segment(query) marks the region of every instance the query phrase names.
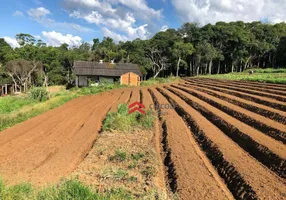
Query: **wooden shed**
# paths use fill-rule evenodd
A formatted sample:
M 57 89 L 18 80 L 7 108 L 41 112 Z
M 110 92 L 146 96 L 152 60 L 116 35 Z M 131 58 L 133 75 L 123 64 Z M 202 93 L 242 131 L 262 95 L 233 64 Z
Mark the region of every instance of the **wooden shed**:
M 127 72 L 129 73 L 126 73 L 122 75 L 121 74 L 120 80 L 121 84 L 125 85 L 136 86 L 140 86 L 140 76 L 132 72 Z
M 74 64 L 74 72 L 76 76 L 76 86 L 82 87 L 87 86 L 89 85 L 89 81 L 95 82 L 98 83 L 105 82 L 112 83 L 118 81 L 122 82 L 121 81 L 121 77 L 125 74 L 131 73 L 134 75 L 130 75 L 130 80 L 133 84 L 134 82 L 133 77 L 138 75 L 139 79 L 139 83 L 140 81 L 140 76 L 142 76 L 142 74 L 139 68 L 136 64 L 128 63 L 102 63 L 104 62 L 99 63 L 95 62 L 79 61 L 75 61 Z M 129 76 L 127 76 L 128 77 L 124 78 L 124 84 L 128 84 L 129 86 Z M 138 81 L 136 77 L 136 86 Z

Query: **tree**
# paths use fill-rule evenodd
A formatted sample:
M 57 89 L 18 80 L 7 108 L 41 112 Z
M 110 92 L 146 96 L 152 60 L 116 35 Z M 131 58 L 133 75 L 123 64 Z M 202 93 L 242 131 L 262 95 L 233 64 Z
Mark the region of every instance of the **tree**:
M 194 49 L 192 44 L 191 43 L 177 42 L 174 44 L 173 51 L 173 52 L 178 59 L 177 65 L 176 76 L 178 77 L 179 75 L 179 71 L 180 65 L 182 58 L 184 58 L 184 60 L 187 55 L 191 55 L 192 54 Z
M 18 84 L 22 87 L 24 88 L 24 92 L 27 90 L 28 86 L 28 81 L 31 81 L 31 76 L 33 72 L 34 72 L 41 67 L 41 63 L 37 62 L 33 62 L 22 59 L 18 59 L 18 60 L 9 61 L 6 65 L 6 69 L 7 73 L 12 79 L 15 85 L 17 86 Z
M 36 41 L 34 37 L 32 35 L 23 33 L 18 34 L 16 35 L 16 39 L 20 46 L 23 46 L 27 44 L 32 45 L 34 45 L 35 41 Z

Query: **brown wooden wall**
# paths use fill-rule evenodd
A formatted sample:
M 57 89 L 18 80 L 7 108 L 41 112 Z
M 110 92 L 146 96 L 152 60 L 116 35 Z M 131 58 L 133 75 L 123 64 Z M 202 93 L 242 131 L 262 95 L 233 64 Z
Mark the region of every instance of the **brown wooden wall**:
M 140 86 L 140 76 L 137 75 L 137 74 L 130 72 L 128 73 L 124 73 L 126 74 L 121 75 L 121 84 L 125 85 L 136 86 Z

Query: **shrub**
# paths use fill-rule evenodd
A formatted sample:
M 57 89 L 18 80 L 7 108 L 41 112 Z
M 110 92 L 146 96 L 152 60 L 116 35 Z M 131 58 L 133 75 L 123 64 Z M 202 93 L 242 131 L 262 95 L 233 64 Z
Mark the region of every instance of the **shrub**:
M 116 154 L 110 157 L 109 158 L 110 161 L 115 161 L 113 160 L 117 161 L 122 162 L 126 160 L 127 156 L 126 152 L 120 150 L 116 150 L 115 153 Z
M 149 129 L 153 127 L 153 125 L 155 118 L 154 112 L 150 111 L 147 111 L 145 115 L 141 115 L 143 114 L 137 112 L 130 114 L 128 114 L 128 108 L 127 104 L 120 104 L 118 107 L 118 111 L 116 112 L 112 112 L 108 113 L 105 120 L 104 121 L 103 126 L 103 130 L 106 131 L 113 131 L 115 130 L 125 132 L 129 132 L 136 129 L 137 128 L 145 129 Z
M 42 87 L 35 87 L 31 89 L 30 92 L 30 97 L 35 100 L 37 100 L 41 102 L 42 102 L 49 99 L 49 94 L 46 88 Z

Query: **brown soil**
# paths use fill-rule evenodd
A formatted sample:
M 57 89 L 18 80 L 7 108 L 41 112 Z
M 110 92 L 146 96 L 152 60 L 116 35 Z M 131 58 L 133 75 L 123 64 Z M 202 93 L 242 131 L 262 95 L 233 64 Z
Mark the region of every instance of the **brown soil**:
M 169 96 L 177 102 L 177 104 L 184 108 L 185 112 L 188 113 L 210 140 L 214 142 L 218 146 L 219 150 L 223 153 L 224 159 L 233 165 L 239 172 L 246 183 L 250 184 L 253 189 L 257 195 L 261 199 L 281 199 L 285 198 L 286 191 L 285 182 L 280 178 L 274 174 L 254 159 L 248 153 L 243 150 L 235 143 L 229 138 L 197 111 L 191 107 L 184 101 L 177 96 L 168 91 L 163 89 Z
M 229 115 L 216 108 L 201 100 L 183 91 L 176 89 L 174 89 L 182 94 L 192 101 L 197 103 L 205 108 L 211 112 L 215 115 L 220 117 L 224 119 L 227 123 L 232 125 L 237 128 L 243 133 L 250 136 L 253 140 L 257 141 L 259 144 L 263 145 L 284 159 L 286 158 L 286 145 L 283 144 L 264 134 L 250 126 L 243 123 Z M 224 105 L 227 106 L 227 104 Z
M 239 106 L 243 106 L 243 108 L 247 108 L 247 109 L 252 111 L 255 113 L 261 114 L 265 117 L 275 120 L 286 125 L 286 112 L 281 111 L 273 108 L 256 103 L 252 101 L 247 100 L 231 95 L 220 92 L 213 89 L 204 88 L 200 86 L 194 86 L 193 84 L 192 88 L 198 90 L 225 100 Z M 183 84 L 179 85 L 185 86 L 187 86 Z
M 110 112 L 116 112 L 119 104 L 123 104 L 128 102 L 130 98 L 131 91 L 129 90 L 125 90 L 120 97 L 116 103 L 112 105 L 111 110 L 110 108 Z
M 244 81 L 228 80 L 220 79 L 216 79 L 206 78 L 208 79 L 202 78 L 195 78 L 195 80 L 212 80 L 217 82 L 228 83 L 233 83 L 241 85 L 245 85 L 257 87 L 261 88 L 265 88 L 272 89 L 280 91 L 286 91 L 285 85 L 283 84 L 266 83 L 250 81 Z
M 153 131 L 140 131 L 138 130 L 132 133 L 110 132 L 103 132 L 94 144 L 88 155 L 85 159 L 74 171 L 71 175 L 71 177 L 77 177 L 82 182 L 87 185 L 92 185 L 101 193 L 118 188 L 121 188 L 125 190 L 133 196 L 139 199 L 145 198 L 146 199 L 166 199 L 167 196 L 166 191 L 157 184 L 156 175 L 160 169 L 160 165 L 157 159 L 153 144 L 152 145 Z M 116 157 L 116 151 L 120 151 L 121 153 L 125 153 L 125 157 Z
M 132 88 L 132 93 L 130 99 L 128 103 L 131 104 L 135 102 L 140 102 L 140 90 L 138 88 L 134 88 L 133 90 Z
M 203 92 L 198 91 L 189 87 L 181 87 L 175 86 L 176 88 L 181 89 L 181 90 L 194 95 L 204 101 L 210 104 L 211 104 L 217 108 L 228 113 L 229 114 L 233 117 L 238 119 L 242 121 L 250 126 L 255 126 L 256 124 L 257 129 L 264 133 L 268 135 L 275 135 L 273 136 L 275 139 L 275 136 L 279 135 L 281 136 L 281 140 L 283 140 L 285 145 L 286 135 L 286 125 L 285 125 L 262 116 L 228 102 L 212 96 L 207 94 Z
M 286 105 L 286 99 L 285 95 L 282 95 L 270 94 L 266 92 L 256 91 L 252 89 L 244 89 L 237 86 L 229 86 L 225 84 L 215 83 L 217 82 L 201 81 L 195 81 L 202 84 L 204 84 L 214 86 L 227 89 L 233 90 L 239 92 L 245 93 L 251 95 L 256 95 L 259 97 L 265 97 L 266 99 L 270 99 L 271 101 L 275 100 L 275 103 L 283 105 Z
M 116 102 L 121 94 L 121 92 L 108 92 L 103 94 L 76 99 L 63 106 L 10 128 L 0 133 L 0 139 L 1 143 L 0 152 L 0 173 L 4 179 L 9 181 L 9 183 L 16 183 L 20 181 L 30 181 L 36 184 L 43 184 L 58 181 L 61 177 L 70 173 L 83 159 L 93 142 L 97 138 L 97 134 L 101 127 L 101 123 L 106 113 L 114 102 Z
M 233 199 L 232 195 L 225 186 L 220 178 L 206 157 L 201 151 L 192 137 L 188 128 L 174 110 L 170 109 L 162 110 L 162 117 L 166 124 L 166 142 L 171 151 L 171 159 L 174 165 L 175 170 L 174 174 L 176 181 L 176 189 L 181 199 L 188 199 L 191 197 L 195 199 Z M 152 90 L 156 97 L 159 104 L 169 104 L 167 100 L 160 94 L 156 90 Z
M 249 90 L 254 91 L 267 92 L 269 94 L 280 95 L 284 96 L 286 95 L 286 91 L 274 90 L 276 89 L 270 88 L 272 89 L 268 88 L 254 85 L 239 84 L 227 81 L 221 82 L 214 80 L 207 80 L 209 81 L 202 79 L 195 79 L 201 82 L 213 83 L 217 84 L 218 82 L 220 85 L 227 86 L 232 86 L 245 89 L 251 89 Z
M 192 81 L 193 82 L 187 82 L 186 84 L 190 86 L 192 85 L 199 86 L 207 88 L 212 89 L 229 94 L 243 98 L 248 100 L 253 101 L 257 103 L 271 107 L 285 112 L 286 110 L 286 106 L 284 102 L 278 101 L 277 100 L 266 97 L 264 97 L 247 93 L 243 92 L 236 91 L 229 89 L 225 89 L 218 86 L 213 86 L 212 84 L 208 84 L 200 83 Z
M 285 131 L 286 103 L 276 99 L 285 99 L 285 86 L 273 84 L 231 81 L 196 79 L 188 79 L 185 84 L 166 85 L 156 87 L 126 88 L 100 94 L 82 97 L 75 99 L 62 106 L 0 132 L 0 175 L 11 184 L 27 181 L 40 185 L 57 182 L 61 178 L 71 175 L 78 175 L 83 182 L 94 185 L 102 191 L 114 186 L 125 186 L 140 198 L 155 187 L 157 196 L 166 197 L 166 186 L 181 199 L 286 199 L 286 193 L 286 152 L 286 145 L 274 135 L 273 129 L 283 138 Z M 120 103 L 131 103 L 139 101 L 146 105 L 146 112 L 152 104 L 173 104 L 174 109 L 158 109 L 158 118 L 155 123 L 153 134 L 140 131 L 135 134 L 131 133 L 126 135 L 110 133 L 105 133 L 98 137 L 104 117 L 108 111 L 115 111 Z M 136 151 L 148 151 L 151 146 L 155 150 L 149 160 L 157 161 L 156 172 L 152 177 L 152 181 L 132 170 L 126 169 L 122 163 L 112 163 L 107 170 L 102 169 L 110 162 L 108 158 L 117 148 L 127 146 Z M 123 168 L 128 171 L 128 175 L 119 181 L 117 176 L 111 178 L 117 168 Z M 140 171 L 148 165 L 142 163 L 136 168 Z M 240 91 L 237 86 L 240 82 L 242 86 Z M 134 152 L 128 150 L 128 156 Z M 271 97 L 267 94 L 276 94 Z

